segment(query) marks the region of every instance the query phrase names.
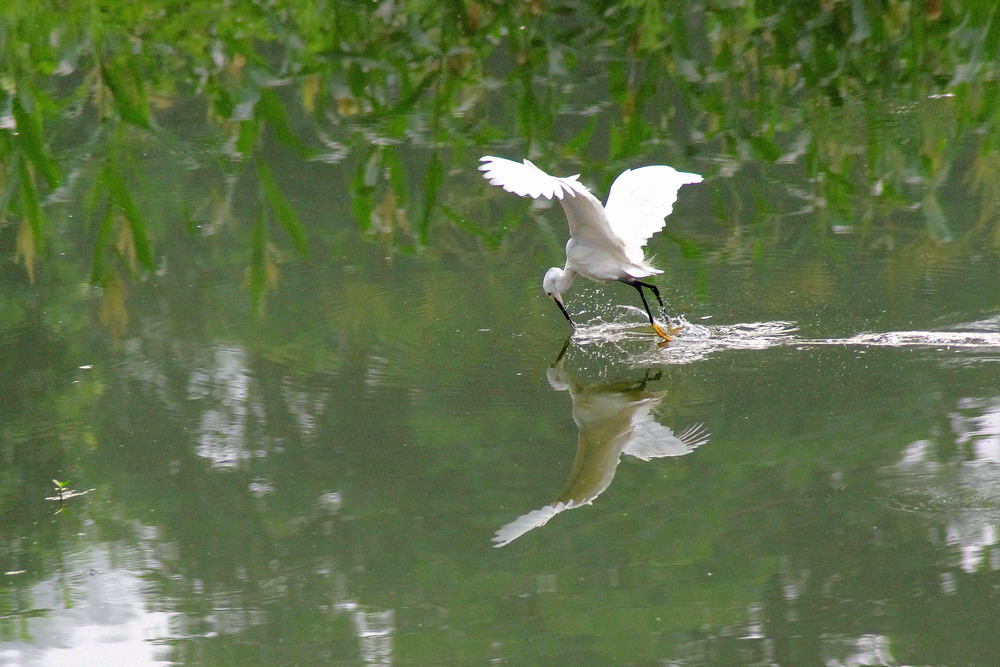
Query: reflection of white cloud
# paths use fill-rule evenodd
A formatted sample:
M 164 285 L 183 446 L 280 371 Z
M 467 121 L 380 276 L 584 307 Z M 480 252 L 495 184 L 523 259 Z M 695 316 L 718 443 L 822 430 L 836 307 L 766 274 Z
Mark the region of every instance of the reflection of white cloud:
M 323 391 L 302 391 L 295 388 L 287 379 L 282 386 L 282 395 L 289 412 L 295 417 L 301 433 L 306 438 L 313 436 L 316 429 L 316 420 L 314 415 L 318 414 L 324 409 L 327 396 Z
M 973 452 L 976 460 L 1000 463 L 1000 399 L 994 398 L 988 401 L 978 400 L 966 400 L 964 406 L 960 402 L 960 408 L 975 409 L 979 413 L 971 416 L 955 415 L 952 421 L 957 437 L 957 442 L 962 443 L 971 441 Z
M 26 606 L 46 610 L 44 614 L 23 620 L 25 641 L 0 644 L 0 665 L 42 665 L 46 667 L 96 665 L 103 667 L 171 664 L 163 657 L 166 651 L 160 644 L 171 637 L 170 622 L 174 614 L 147 610 L 144 604 L 144 582 L 132 571 L 117 568 L 112 564 L 122 560 L 117 555 L 114 559 L 104 548 L 96 548 L 67 558 L 66 567 L 74 571 L 39 583 L 32 588 Z
M 140 383 L 155 394 L 160 400 L 169 405 L 168 389 L 169 383 L 167 377 L 143 351 L 143 341 L 137 337 L 124 342 L 124 360 L 122 367 L 126 374 Z
M 207 401 L 212 404 L 202 413 L 197 451 L 198 455 L 210 459 L 216 467 L 234 467 L 253 454 L 246 447 L 248 417 L 253 407 L 249 399 L 250 375 L 245 364 L 245 351 L 235 348 L 218 348 L 214 354 L 214 367 L 195 370 L 191 375 L 188 392 L 189 399 Z
M 985 560 L 989 547 L 998 543 L 997 525 L 991 522 L 986 522 L 976 515 L 961 515 L 955 519 L 949 522 L 946 530 L 947 542 L 957 548 L 959 553 L 959 564 L 963 570 L 969 573 L 974 573 Z
M 392 609 L 384 611 L 372 612 L 355 611 L 354 620 L 361 645 L 361 658 L 364 664 L 392 664 L 392 632 L 394 628 L 394 614 Z
M 984 566 L 995 569 L 997 546 L 1000 541 L 1000 409 L 1000 398 L 964 398 L 957 403 L 956 412 L 950 415 L 950 423 L 959 452 L 944 458 L 931 440 L 918 440 L 906 447 L 900 460 L 891 469 L 904 494 L 918 498 L 917 511 L 922 511 L 927 507 L 943 516 L 946 542 L 954 548 L 954 565 L 971 574 Z
M 828 638 L 823 639 L 823 653 L 827 656 L 823 662 L 830 667 L 859 667 L 863 665 L 888 665 L 897 664 L 891 653 L 889 639 L 883 635 L 871 634 L 865 634 L 855 638 L 840 637 Z
M 724 626 L 708 637 L 690 641 L 681 645 L 673 657 L 662 662 L 669 665 L 704 664 L 715 664 L 709 658 L 719 652 L 711 646 L 715 643 L 735 637 L 741 638 L 733 664 L 779 664 L 776 654 L 775 640 L 764 635 L 761 630 L 759 617 L 761 612 L 759 607 L 754 606 L 750 608 L 751 618 L 746 626 Z M 889 637 L 880 634 L 868 633 L 856 637 L 825 634 L 820 637 L 820 654 L 818 663 L 830 667 L 860 667 L 864 665 L 893 665 L 898 664 L 892 655 Z
M 394 611 L 390 609 L 382 611 L 367 611 L 351 600 L 346 600 L 337 604 L 336 608 L 350 613 L 355 627 L 355 631 L 360 643 L 360 659 L 363 664 L 385 665 L 392 664 L 393 660 L 392 651 L 392 634 L 395 629 Z

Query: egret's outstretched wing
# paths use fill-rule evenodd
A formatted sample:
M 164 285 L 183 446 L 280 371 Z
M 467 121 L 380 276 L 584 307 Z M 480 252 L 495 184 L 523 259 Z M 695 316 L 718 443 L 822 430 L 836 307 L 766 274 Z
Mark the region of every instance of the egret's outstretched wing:
M 596 246 L 624 250 L 624 241 L 613 232 L 602 205 L 578 179 L 579 175 L 567 177 L 555 177 L 546 173 L 526 159 L 521 163 L 494 156 L 482 156 L 479 168 L 489 182 L 517 195 L 535 198 L 558 199 L 567 215 L 571 236 L 579 242 L 590 243 Z
M 532 198 L 560 199 L 578 194 L 578 190 L 587 191 L 577 180 L 579 175 L 563 178 L 551 176 L 526 159 L 521 163 L 493 156 L 482 156 L 479 170 L 484 171 L 483 175 L 492 185 L 496 185 L 511 193 Z
M 656 422 L 649 413 L 633 424 L 634 428 L 633 437 L 623 449 L 624 453 L 643 460 L 674 456 L 679 456 L 687 454 L 708 441 L 709 435 L 702 424 L 696 424 L 675 435 L 672 430 Z
M 545 525 L 552 517 L 561 512 L 576 506 L 573 501 L 560 502 L 531 511 L 521 516 L 497 530 L 492 539 L 493 547 L 502 547 L 533 529 Z
M 696 174 L 680 172 L 668 166 L 659 165 L 626 170 L 612 184 L 605 208 L 608 221 L 613 231 L 626 243 L 630 256 L 641 255 L 641 249 L 652 235 L 660 231 L 665 224 L 665 219 L 671 212 L 681 186 L 702 182 L 702 177 Z

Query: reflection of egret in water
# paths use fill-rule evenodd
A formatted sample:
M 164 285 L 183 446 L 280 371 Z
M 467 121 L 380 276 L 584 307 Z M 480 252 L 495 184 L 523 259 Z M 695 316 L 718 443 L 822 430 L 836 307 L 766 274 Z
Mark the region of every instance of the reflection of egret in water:
M 648 390 L 649 382 L 660 379 L 660 372 L 651 377 L 648 370 L 639 381 L 604 382 L 585 386 L 580 384 L 571 371 L 564 368 L 564 356 L 569 344 L 568 340 L 547 374 L 550 384 L 556 391 L 568 391 L 572 400 L 573 417 L 579 429 L 578 447 L 569 477 L 563 489 L 553 503 L 525 514 L 499 529 L 493 537 L 494 547 L 504 546 L 529 531 L 543 525 L 560 512 L 592 503 L 610 484 L 623 453 L 644 460 L 687 454 L 708 440 L 708 434 L 699 423 L 677 434 L 655 420 L 652 413 L 667 392 Z

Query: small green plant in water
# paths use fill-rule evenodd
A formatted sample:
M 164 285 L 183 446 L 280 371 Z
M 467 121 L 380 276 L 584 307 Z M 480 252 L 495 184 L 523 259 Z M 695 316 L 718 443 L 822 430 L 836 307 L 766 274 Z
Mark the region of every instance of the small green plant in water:
M 86 495 L 95 489 L 89 489 L 82 491 L 73 490 L 68 488 L 70 481 L 60 481 L 53 478 L 54 488 L 56 495 L 46 497 L 46 500 L 58 502 L 59 504 L 56 514 L 62 513 L 65 510 L 64 501 L 76 497 Z

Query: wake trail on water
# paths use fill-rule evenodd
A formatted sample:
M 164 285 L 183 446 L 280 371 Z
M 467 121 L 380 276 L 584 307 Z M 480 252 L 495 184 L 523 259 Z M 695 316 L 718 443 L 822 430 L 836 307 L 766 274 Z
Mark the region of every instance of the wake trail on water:
M 762 350 L 780 346 L 813 347 L 829 346 L 875 348 L 879 347 L 978 350 L 1000 352 L 1000 323 L 997 318 L 959 325 L 963 330 L 865 332 L 846 337 L 804 338 L 798 335 L 798 324 L 788 321 L 767 321 L 721 325 L 708 325 L 692 323 L 683 316 L 671 317 L 671 325 L 682 327 L 669 343 L 655 345 L 632 360 L 635 365 L 691 363 L 714 353 L 730 350 Z M 645 314 L 637 309 L 622 307 L 623 313 L 608 320 L 598 317 L 579 326 L 574 333 L 573 342 L 580 346 L 601 345 L 645 340 L 658 341 L 648 324 L 634 319 L 636 314 Z

